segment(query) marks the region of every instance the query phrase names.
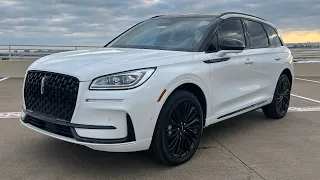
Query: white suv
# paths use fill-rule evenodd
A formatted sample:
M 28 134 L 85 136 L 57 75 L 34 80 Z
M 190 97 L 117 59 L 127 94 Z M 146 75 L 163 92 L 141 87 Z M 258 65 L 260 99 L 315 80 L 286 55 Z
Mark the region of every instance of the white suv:
M 44 57 L 34 62 L 27 70 L 24 82 L 21 123 L 36 131 L 61 140 L 85 146 L 97 150 L 113 152 L 127 152 L 149 150 L 162 164 L 179 165 L 189 160 L 197 150 L 203 129 L 211 124 L 260 108 L 268 118 L 279 119 L 286 115 L 290 100 L 290 94 L 293 78 L 293 58 L 290 51 L 283 43 L 274 25 L 258 17 L 241 13 L 229 12 L 215 15 L 175 15 L 157 16 L 139 23 L 126 31 L 101 48 L 58 53 Z

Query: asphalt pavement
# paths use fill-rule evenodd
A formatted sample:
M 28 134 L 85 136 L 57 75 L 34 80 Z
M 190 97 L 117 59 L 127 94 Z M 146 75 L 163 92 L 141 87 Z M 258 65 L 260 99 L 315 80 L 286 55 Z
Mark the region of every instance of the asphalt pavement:
M 28 180 L 53 179 L 65 180 L 114 179 L 157 179 L 162 180 L 167 179 L 240 180 L 261 180 L 265 179 L 276 180 L 315 180 L 320 179 L 320 95 L 320 78 L 309 78 L 303 77 L 304 81 L 296 79 L 291 98 L 290 110 L 285 118 L 280 120 L 272 120 L 265 118 L 260 109 L 213 125 L 205 129 L 200 146 L 194 157 L 188 163 L 175 167 L 171 167 L 159 165 L 149 158 L 147 152 L 127 153 L 112 153 L 95 151 L 85 147 L 64 142 L 43 135 L 24 127 L 14 113 L 20 111 L 21 100 L 22 79 L 10 78 L 0 82 L 0 180 L 19 180 L 24 179 Z

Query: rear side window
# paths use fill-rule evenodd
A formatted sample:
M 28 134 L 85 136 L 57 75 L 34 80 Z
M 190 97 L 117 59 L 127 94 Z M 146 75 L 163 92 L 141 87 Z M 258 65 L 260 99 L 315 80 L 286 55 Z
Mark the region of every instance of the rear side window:
M 246 44 L 245 38 L 244 31 L 241 20 L 237 19 L 229 19 L 224 22 L 221 27 L 218 31 L 217 36 L 219 44 L 223 39 L 228 38 L 240 40 L 243 44 Z
M 264 25 L 266 31 L 269 37 L 270 42 L 270 46 L 274 47 L 278 47 L 283 45 L 282 44 L 276 32 L 273 28 L 268 25 Z
M 267 35 L 263 27 L 260 23 L 254 22 L 255 21 L 246 20 L 246 24 L 248 33 L 250 37 L 251 43 L 251 48 L 265 48 L 269 47 L 269 43 Z

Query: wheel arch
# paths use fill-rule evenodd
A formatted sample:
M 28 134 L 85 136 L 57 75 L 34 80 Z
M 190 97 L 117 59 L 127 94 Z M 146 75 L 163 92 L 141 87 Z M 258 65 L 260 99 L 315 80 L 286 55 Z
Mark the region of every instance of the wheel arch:
M 290 70 L 288 69 L 290 68 L 285 68 L 281 73 L 281 74 L 285 74 L 289 79 L 291 83 L 292 86 L 293 80 L 293 76 Z
M 211 100 L 210 99 L 209 93 L 209 89 L 205 87 L 198 81 L 194 79 L 189 79 L 189 78 L 177 82 L 172 86 L 170 88 L 166 88 L 167 91 L 161 100 L 162 103 L 160 108 L 159 111 L 158 116 L 160 113 L 160 112 L 168 98 L 176 91 L 179 90 L 185 90 L 195 95 L 199 101 L 203 110 L 204 121 L 204 125 L 205 127 L 206 120 L 210 115 Z

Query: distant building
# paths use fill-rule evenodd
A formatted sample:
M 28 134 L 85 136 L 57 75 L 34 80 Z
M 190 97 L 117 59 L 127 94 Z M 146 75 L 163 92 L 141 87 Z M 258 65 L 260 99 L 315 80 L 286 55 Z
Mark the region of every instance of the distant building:
M 309 42 L 305 43 L 287 43 L 286 46 L 290 48 L 320 48 L 320 42 Z

